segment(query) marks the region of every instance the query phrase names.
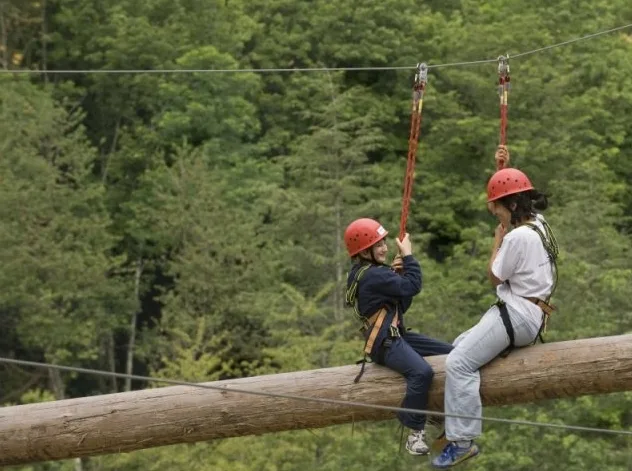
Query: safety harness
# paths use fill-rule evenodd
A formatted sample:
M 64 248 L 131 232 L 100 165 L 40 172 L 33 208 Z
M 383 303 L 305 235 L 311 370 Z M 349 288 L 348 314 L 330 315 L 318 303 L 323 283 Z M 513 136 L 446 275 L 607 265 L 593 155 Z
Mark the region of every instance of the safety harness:
M 369 317 L 362 316 L 359 310 L 357 297 L 359 282 L 366 272 L 373 264 L 367 263 L 361 266 L 357 271 L 352 282 L 346 290 L 345 300 L 348 307 L 353 307 L 356 317 L 362 324 L 359 330 L 366 339 L 363 351 L 364 355 L 362 359 L 357 361 L 356 364 L 361 364 L 361 370 L 353 381 L 357 384 L 364 372 L 366 363 L 371 361 L 370 355 L 375 343 L 375 341 L 383 325 L 388 311 L 386 306 L 382 306 L 379 310 Z M 389 338 L 400 336 L 398 325 L 399 321 L 399 317 L 397 309 L 390 324 Z
M 546 331 L 547 325 L 550 316 L 557 308 L 549 303 L 557 287 L 558 277 L 557 259 L 559 250 L 556 239 L 550 227 L 547 222 L 543 220 L 544 234 L 538 226 L 532 223 L 524 223 L 537 233 L 541 240 L 550 260 L 554 279 L 553 287 L 548 297 L 544 300 L 533 297 L 523 297 L 538 306 L 543 311 L 543 317 L 541 326 L 534 340 L 531 345 L 535 344 L 539 338 L 542 343 L 544 343 L 543 335 Z M 500 312 L 500 316 L 509 337 L 509 346 L 502 352 L 500 356 L 505 357 L 515 348 L 515 338 L 514 331 L 505 302 L 498 298 L 494 305 L 498 307 Z M 505 283 L 509 284 L 508 279 Z

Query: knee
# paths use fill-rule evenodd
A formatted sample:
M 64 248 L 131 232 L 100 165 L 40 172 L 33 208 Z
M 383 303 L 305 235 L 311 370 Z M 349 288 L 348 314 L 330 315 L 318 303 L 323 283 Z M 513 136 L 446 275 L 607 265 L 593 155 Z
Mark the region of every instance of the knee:
M 466 356 L 457 349 L 453 349 L 448 355 L 445 362 L 445 369 L 447 374 L 458 372 L 470 371 L 472 369 L 468 366 L 468 362 Z
M 410 375 L 409 380 L 416 384 L 426 384 L 426 385 L 430 384 L 435 374 L 433 368 L 428 364 L 421 364 L 414 373 Z

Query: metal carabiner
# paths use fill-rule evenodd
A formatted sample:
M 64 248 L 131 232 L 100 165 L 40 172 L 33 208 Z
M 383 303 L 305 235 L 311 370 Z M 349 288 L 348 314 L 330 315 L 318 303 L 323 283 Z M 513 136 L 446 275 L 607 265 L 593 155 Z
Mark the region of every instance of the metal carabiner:
M 424 85 L 427 81 L 427 75 L 428 67 L 426 63 L 418 63 L 417 66 L 417 72 L 415 76 L 415 83 L 418 84 L 424 83 Z
M 510 69 L 508 61 L 508 56 L 509 55 L 505 56 L 502 55 L 498 57 L 498 74 L 502 77 L 506 77 L 509 75 Z

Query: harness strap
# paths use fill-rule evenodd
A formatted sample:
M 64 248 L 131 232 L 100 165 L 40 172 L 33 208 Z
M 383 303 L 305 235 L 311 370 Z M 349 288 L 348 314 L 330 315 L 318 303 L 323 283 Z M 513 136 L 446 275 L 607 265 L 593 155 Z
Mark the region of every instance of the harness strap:
M 549 295 L 545 301 L 538 298 L 525 298 L 538 306 L 543 312 L 543 317 L 542 324 L 533 344 L 536 344 L 538 337 L 542 343 L 544 343 L 543 334 L 545 334 L 550 316 L 557 308 L 549 302 L 556 290 L 558 282 L 558 272 L 557 259 L 559 255 L 559 247 L 555 236 L 550 226 L 545 220 L 541 221 L 544 229 L 544 233 L 539 227 L 533 223 L 526 223 L 527 226 L 534 230 L 539 237 L 548 255 L 551 265 L 551 269 L 554 279 L 553 286 Z
M 499 354 L 502 358 L 506 357 L 515 347 L 515 336 L 514 331 L 505 302 L 499 299 L 495 304 L 499 309 L 501 319 L 503 323 L 509 338 L 509 346 Z
M 364 352 L 367 356 L 370 354 L 373 348 L 376 339 L 382 326 L 387 313 L 387 309 L 383 308 L 366 320 L 365 328 L 369 329 L 370 327 L 371 330 L 365 345 Z M 399 321 L 398 313 L 396 312 L 391 323 L 391 328 L 397 329 L 398 319 Z
M 558 274 L 557 259 L 559 255 L 559 249 L 556 238 L 549 224 L 545 221 L 541 221 L 545 233 L 542 232 L 538 226 L 530 222 L 526 223 L 525 225 L 535 231 L 540 238 L 542 243 L 551 263 L 551 268 L 554 279 L 553 286 L 551 292 L 544 303 L 548 306 L 549 301 L 555 292 L 558 284 Z M 530 300 L 538 298 L 527 298 Z
M 354 279 L 350 285 L 347 289 L 345 295 L 345 300 L 348 307 L 353 307 L 356 317 L 360 320 L 364 320 L 359 311 L 357 303 L 357 297 L 360 279 L 364 276 L 365 272 L 371 267 L 371 264 L 366 264 L 357 269 Z
M 538 298 L 528 297 L 524 298 L 535 304 L 548 316 L 552 314 L 556 309 L 556 307 Z
M 499 309 L 501 319 L 504 325 L 509 338 L 509 346 L 499 355 L 504 358 L 515 348 L 515 335 L 505 302 L 499 299 L 495 304 Z M 546 332 L 547 322 L 549 317 L 556 308 L 553 306 L 538 298 L 532 297 L 523 297 L 537 306 L 543 311 L 543 318 L 541 326 L 532 344 L 536 344 L 538 337 L 543 344 L 544 342 L 542 334 Z
M 538 337 L 543 344 L 544 342 L 543 336 L 546 332 L 547 327 L 549 318 L 552 313 L 556 310 L 556 307 L 538 298 L 532 298 L 526 297 L 526 299 L 537 305 L 541 309 L 543 313 L 543 317 L 541 326 L 536 337 L 534 340 L 533 344 L 536 344 Z
M 364 372 L 365 366 L 367 362 L 367 359 L 373 348 L 376 338 L 380 331 L 387 313 L 388 312 L 386 308 L 381 308 L 380 310 L 364 321 L 364 326 L 360 329 L 364 331 L 371 329 L 364 348 L 364 358 L 355 363 L 362 365 L 360 371 L 354 380 L 354 383 L 358 383 Z M 397 325 L 399 320 L 398 312 L 396 311 L 390 326 L 391 330 L 391 334 L 398 331 Z

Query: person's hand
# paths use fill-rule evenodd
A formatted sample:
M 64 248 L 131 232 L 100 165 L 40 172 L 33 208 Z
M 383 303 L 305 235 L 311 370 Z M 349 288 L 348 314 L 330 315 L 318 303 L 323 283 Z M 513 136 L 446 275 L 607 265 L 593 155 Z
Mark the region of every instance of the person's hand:
M 496 151 L 495 156 L 496 165 L 498 169 L 502 169 L 509 166 L 510 159 L 510 155 L 508 149 L 505 145 L 499 145 Z
M 495 240 L 500 243 L 503 239 L 507 232 L 505 227 L 504 227 L 502 223 L 499 223 L 495 230 Z
M 397 238 L 395 240 L 397 245 L 399 249 L 399 253 L 400 253 L 402 257 L 404 257 L 412 254 L 412 246 L 410 240 L 409 234 L 407 232 L 404 237 L 401 241 Z
M 403 260 L 401 255 L 397 254 L 391 264 L 391 269 L 396 272 L 399 273 L 403 270 Z

